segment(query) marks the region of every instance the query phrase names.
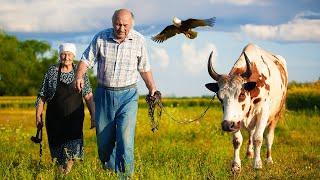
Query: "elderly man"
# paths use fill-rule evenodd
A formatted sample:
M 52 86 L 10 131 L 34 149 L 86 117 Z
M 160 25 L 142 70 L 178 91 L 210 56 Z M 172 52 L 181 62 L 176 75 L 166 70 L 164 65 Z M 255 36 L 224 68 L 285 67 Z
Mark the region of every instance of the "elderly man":
M 106 29 L 96 34 L 91 42 L 83 54 L 77 70 L 74 86 L 80 91 L 83 86 L 83 75 L 86 71 L 88 67 L 92 68 L 95 63 L 97 63 L 97 76 L 98 86 L 96 90 L 96 127 L 97 141 L 99 157 L 105 168 L 132 175 L 134 167 L 134 141 L 137 111 L 138 107 L 138 97 L 136 84 L 138 79 L 139 72 L 145 83 L 150 95 L 155 94 L 156 88 L 154 83 L 147 52 L 145 40 L 143 36 L 132 28 L 134 23 L 134 18 L 133 13 L 126 9 L 119 9 L 114 12 L 112 19 L 113 28 Z

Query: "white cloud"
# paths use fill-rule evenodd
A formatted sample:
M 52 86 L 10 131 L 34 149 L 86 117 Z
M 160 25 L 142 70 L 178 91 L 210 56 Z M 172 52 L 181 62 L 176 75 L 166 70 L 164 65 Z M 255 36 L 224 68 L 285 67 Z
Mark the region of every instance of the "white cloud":
M 248 24 L 241 26 L 241 30 L 250 37 L 258 39 L 266 40 L 289 41 L 307 41 L 320 42 L 320 19 L 312 18 L 308 19 L 304 17 L 310 16 L 310 14 L 302 14 L 297 15 L 293 20 L 285 24 L 281 24 L 273 26 L 274 25 L 260 25 Z M 315 17 L 317 16 L 312 16 Z
M 67 1 L 61 0 L 47 0 L 45 1 L 41 0 L 19 1 L 5 0 L 1 2 L 0 17 L 0 28 L 9 31 L 34 32 L 61 32 L 84 31 L 89 29 L 96 28 L 109 23 L 114 8 L 123 4 L 128 0 L 93 0 L 89 2 L 82 0 L 71 0 Z M 107 12 L 109 16 L 105 17 Z
M 211 3 L 216 4 L 229 4 L 241 6 L 245 6 L 255 4 L 259 5 L 263 5 L 267 3 L 267 1 L 265 0 L 210 0 Z
M 181 48 L 182 54 L 183 63 L 187 70 L 193 74 L 196 74 L 203 70 L 206 66 L 208 59 L 209 55 L 213 50 L 215 55 L 213 57 L 214 62 L 217 54 L 217 51 L 215 45 L 210 43 L 205 46 L 205 48 L 201 49 L 197 49 L 194 44 L 188 44 L 184 43 Z
M 298 13 L 295 17 L 294 19 L 320 19 L 320 13 L 318 13 L 310 11 L 303 11 L 305 12 Z
M 152 60 L 160 62 L 160 67 L 163 68 L 167 68 L 169 64 L 169 56 L 166 50 L 167 49 L 161 48 L 152 47 L 151 55 L 150 56 Z

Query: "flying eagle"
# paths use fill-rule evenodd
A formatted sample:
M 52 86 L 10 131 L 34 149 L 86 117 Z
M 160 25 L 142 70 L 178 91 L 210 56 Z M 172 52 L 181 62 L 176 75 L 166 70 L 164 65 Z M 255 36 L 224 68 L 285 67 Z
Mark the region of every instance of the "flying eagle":
M 176 35 L 177 34 L 183 33 L 187 37 L 190 39 L 193 39 L 197 37 L 197 32 L 196 32 L 191 29 L 201 26 L 209 26 L 213 27 L 215 22 L 215 19 L 217 18 L 213 17 L 208 19 L 188 19 L 184 21 L 181 20 L 176 17 L 174 17 L 173 20 L 173 25 L 170 25 L 168 26 L 157 35 L 151 38 L 152 40 L 156 42 L 161 43 L 169 38 L 170 38 Z

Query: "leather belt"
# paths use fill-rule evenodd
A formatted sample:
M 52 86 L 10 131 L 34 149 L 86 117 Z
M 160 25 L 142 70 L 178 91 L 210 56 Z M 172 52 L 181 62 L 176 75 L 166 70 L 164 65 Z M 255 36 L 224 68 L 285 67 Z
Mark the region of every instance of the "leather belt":
M 118 91 L 125 90 L 136 87 L 137 86 L 135 82 L 134 84 L 126 86 L 120 87 L 109 87 L 99 84 L 98 85 L 99 88 L 103 88 L 107 90 Z

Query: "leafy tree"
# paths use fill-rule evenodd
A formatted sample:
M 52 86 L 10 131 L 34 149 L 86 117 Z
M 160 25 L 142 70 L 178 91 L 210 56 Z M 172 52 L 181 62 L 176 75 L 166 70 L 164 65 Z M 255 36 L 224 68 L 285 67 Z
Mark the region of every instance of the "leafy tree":
M 20 41 L 14 36 L 9 35 L 4 32 L 0 32 L 0 95 L 36 95 L 38 88 L 42 81 L 44 73 L 45 73 L 49 65 L 55 63 L 58 57 L 58 53 L 52 49 L 48 42 L 43 41 L 33 40 Z
M 0 31 L 0 96 L 7 95 L 36 95 L 41 84 L 43 80 L 44 76 L 50 65 L 57 63 L 58 56 L 58 52 L 56 50 L 52 50 L 50 44 L 45 41 L 31 40 L 19 41 L 15 36 L 9 35 L 2 31 Z M 92 70 L 88 70 L 88 75 L 93 88 L 95 89 L 97 82 L 94 74 Z

